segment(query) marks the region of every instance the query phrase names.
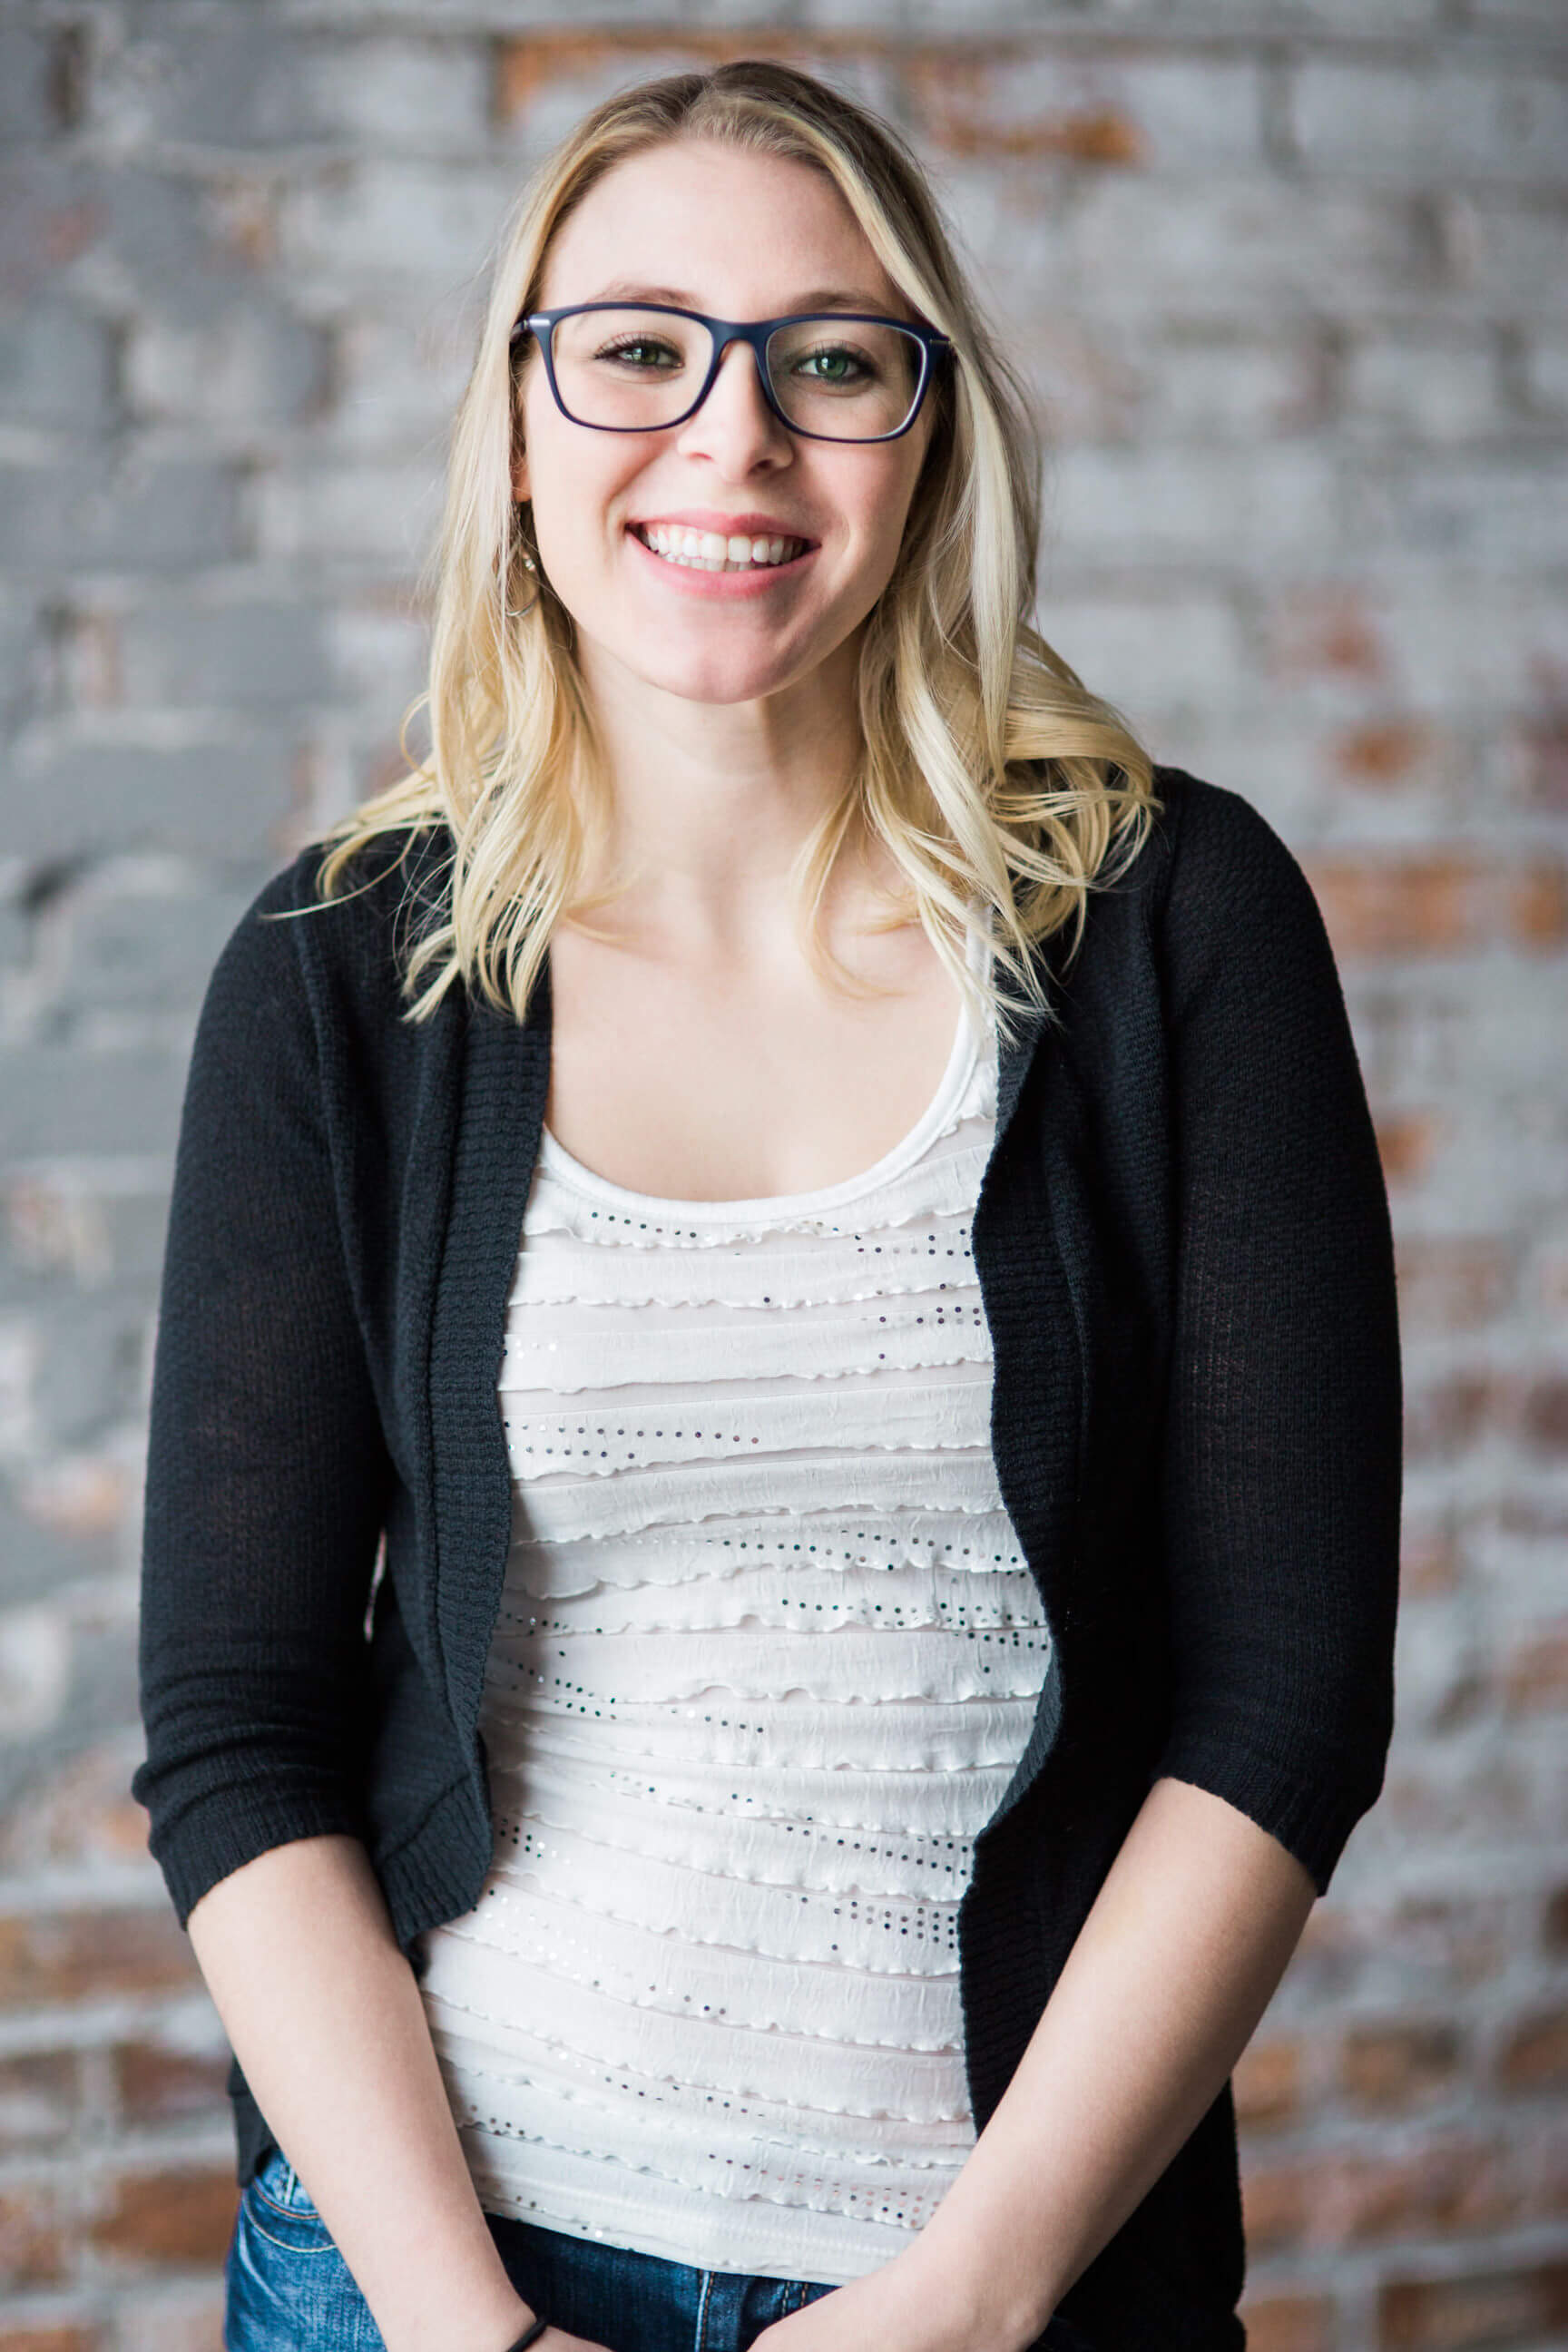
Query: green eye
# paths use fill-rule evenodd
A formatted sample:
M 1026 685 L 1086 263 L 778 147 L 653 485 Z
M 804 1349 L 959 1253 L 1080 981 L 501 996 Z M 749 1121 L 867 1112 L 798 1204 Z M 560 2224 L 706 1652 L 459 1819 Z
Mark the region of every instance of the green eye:
M 604 347 L 595 357 L 622 363 L 636 371 L 649 372 L 681 364 L 680 355 L 668 345 L 647 337 L 637 337 Z
M 798 372 L 812 381 L 834 387 L 849 385 L 864 378 L 868 373 L 858 355 L 842 347 L 835 347 L 806 355 L 797 364 Z

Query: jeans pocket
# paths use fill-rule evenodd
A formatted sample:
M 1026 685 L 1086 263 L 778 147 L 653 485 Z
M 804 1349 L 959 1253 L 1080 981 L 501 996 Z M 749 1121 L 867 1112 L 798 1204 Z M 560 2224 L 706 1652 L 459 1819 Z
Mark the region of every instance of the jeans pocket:
M 258 2169 L 241 2200 L 242 2210 L 248 2204 L 253 2225 L 266 2239 L 288 2252 L 301 2253 L 333 2253 L 337 2249 L 316 2206 L 283 2152 L 274 2147 Z
M 274 2150 L 249 2182 L 241 2197 L 225 2273 L 226 2310 L 224 2342 L 227 2352 L 376 2352 L 384 2341 L 352 2275 L 317 2209 L 284 2157 Z

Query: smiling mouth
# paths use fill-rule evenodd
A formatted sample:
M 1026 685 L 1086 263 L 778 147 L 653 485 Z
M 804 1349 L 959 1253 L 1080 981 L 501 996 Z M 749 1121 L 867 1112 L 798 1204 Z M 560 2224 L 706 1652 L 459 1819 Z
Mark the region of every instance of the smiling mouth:
M 792 562 L 813 543 L 802 538 L 742 534 L 726 535 L 681 526 L 655 524 L 631 524 L 631 533 L 651 552 L 662 560 L 682 567 L 715 572 L 738 572 L 776 566 Z

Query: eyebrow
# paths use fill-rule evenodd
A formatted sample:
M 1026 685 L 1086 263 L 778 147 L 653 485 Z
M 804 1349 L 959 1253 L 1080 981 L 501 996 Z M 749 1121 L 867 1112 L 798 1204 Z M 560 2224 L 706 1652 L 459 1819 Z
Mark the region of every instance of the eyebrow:
M 887 298 L 860 289 L 826 287 L 806 290 L 781 315 L 822 311 L 867 312 L 879 317 L 893 315 L 886 307 Z M 691 291 L 616 279 L 607 286 L 593 300 L 660 304 L 700 313 L 700 302 Z

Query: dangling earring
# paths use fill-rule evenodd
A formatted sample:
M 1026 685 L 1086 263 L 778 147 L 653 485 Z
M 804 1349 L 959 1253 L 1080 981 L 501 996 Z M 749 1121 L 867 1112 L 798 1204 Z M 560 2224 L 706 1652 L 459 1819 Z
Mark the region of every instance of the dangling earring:
M 538 588 L 526 606 L 515 609 L 503 602 L 504 615 L 510 620 L 516 621 L 527 617 L 537 606 L 539 600 Z M 521 558 L 524 570 L 537 581 L 538 566 L 535 556 L 524 546 L 521 551 Z M 520 511 L 523 501 L 518 501 Z

